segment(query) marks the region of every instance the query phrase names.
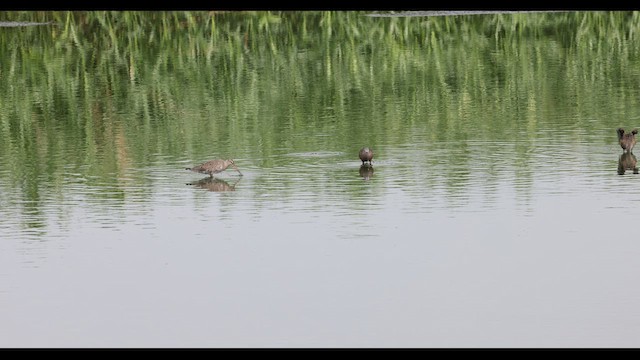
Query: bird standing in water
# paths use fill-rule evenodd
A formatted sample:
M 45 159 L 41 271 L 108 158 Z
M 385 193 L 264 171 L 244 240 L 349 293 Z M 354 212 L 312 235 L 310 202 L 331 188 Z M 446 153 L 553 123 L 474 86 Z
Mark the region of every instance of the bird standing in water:
M 225 160 L 221 159 L 214 159 L 216 160 L 211 160 L 197 166 L 190 168 L 185 168 L 188 170 L 200 173 L 204 173 L 209 174 L 212 178 L 214 173 L 219 173 L 225 170 L 230 166 L 237 170 L 241 177 L 243 175 L 235 164 L 233 159 L 229 159 Z
M 631 152 L 632 149 L 636 143 L 637 139 L 636 141 L 635 135 L 639 132 L 638 131 L 637 129 L 633 129 L 630 133 L 626 133 L 625 135 L 625 130 L 622 128 L 618 128 L 617 131 L 619 143 L 623 150 L 624 151 Z
M 361 160 L 363 166 L 367 161 L 371 166 L 371 162 L 373 157 L 373 152 L 370 148 L 366 147 L 363 147 L 359 152 L 359 157 Z

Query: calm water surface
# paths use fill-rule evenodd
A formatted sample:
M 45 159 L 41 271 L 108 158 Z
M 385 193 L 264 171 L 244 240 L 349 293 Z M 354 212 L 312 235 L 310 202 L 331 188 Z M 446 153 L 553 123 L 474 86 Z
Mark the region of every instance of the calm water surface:
M 0 21 L 67 21 L 67 29 L 46 26 L 0 29 L 5 51 L 0 69 L 0 282 L 0 347 L 640 347 L 639 243 L 634 230 L 640 214 L 640 174 L 617 172 L 621 153 L 614 129 L 639 127 L 640 48 L 636 36 L 640 23 L 637 13 L 584 13 L 373 18 L 356 13 L 137 14 L 34 14 L 30 20 L 8 12 Z M 233 158 L 244 176 L 230 169 L 212 179 L 183 169 L 213 158 Z M 374 149 L 373 170 L 361 168 L 357 153 L 363 145 Z

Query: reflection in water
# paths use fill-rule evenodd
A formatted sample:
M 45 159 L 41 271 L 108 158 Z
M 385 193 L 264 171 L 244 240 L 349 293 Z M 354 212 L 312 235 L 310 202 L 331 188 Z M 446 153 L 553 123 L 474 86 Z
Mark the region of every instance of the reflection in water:
M 633 174 L 638 174 L 637 162 L 637 158 L 635 156 L 632 152 L 625 152 L 619 157 L 618 166 L 618 174 L 623 175 L 626 170 L 633 170 Z
M 640 243 L 609 235 L 612 222 L 631 222 L 639 216 L 640 187 L 619 185 L 637 178 L 613 175 L 613 155 L 622 153 L 613 134 L 618 119 L 636 119 L 638 38 L 639 12 L 581 12 L 557 14 L 410 19 L 369 19 L 356 12 L 213 13 L 155 12 L 136 13 L 72 12 L 55 15 L 66 27 L 40 26 L 1 32 L 0 75 L 0 265 L 0 313 L 5 325 L 0 346 L 341 346 L 638 345 L 638 287 L 634 285 Z M 205 159 L 230 154 L 252 171 L 238 190 L 235 169 L 217 178 L 183 172 L 193 159 Z M 356 152 L 365 145 L 386 159 L 373 182 L 374 167 L 357 167 Z M 0 14 L 44 22 L 49 13 Z M 632 154 L 620 157 L 623 171 L 637 167 Z M 611 324 L 606 332 L 592 331 Z
M 373 176 L 374 170 L 373 166 L 372 166 L 368 164 L 364 164 L 366 165 L 361 165 L 359 172 L 360 176 L 365 180 L 368 180 Z
M 185 185 L 191 185 L 203 189 L 210 191 L 218 192 L 235 191 L 235 187 L 241 178 L 238 178 L 233 184 L 229 184 L 227 181 L 214 177 L 206 177 L 202 179 L 192 183 L 188 183 Z

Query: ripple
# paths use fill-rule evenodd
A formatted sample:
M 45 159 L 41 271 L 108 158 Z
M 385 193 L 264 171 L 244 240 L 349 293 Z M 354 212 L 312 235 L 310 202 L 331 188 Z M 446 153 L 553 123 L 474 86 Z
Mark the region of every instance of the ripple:
M 336 157 L 340 156 L 344 154 L 343 152 L 321 151 L 319 152 L 306 152 L 294 153 L 290 153 L 283 155 L 286 156 L 304 158 L 323 158 Z
M 9 21 L 0 21 L 0 27 L 24 27 L 29 26 L 50 25 L 57 25 L 56 23 L 52 21 L 48 22 L 29 22 Z
M 495 11 L 483 10 L 462 10 L 460 11 L 405 11 L 389 13 L 377 13 L 365 14 L 365 16 L 374 17 L 423 17 L 446 16 L 476 15 L 506 14 L 533 13 L 539 13 L 562 12 L 564 11 L 509 11 L 499 10 Z

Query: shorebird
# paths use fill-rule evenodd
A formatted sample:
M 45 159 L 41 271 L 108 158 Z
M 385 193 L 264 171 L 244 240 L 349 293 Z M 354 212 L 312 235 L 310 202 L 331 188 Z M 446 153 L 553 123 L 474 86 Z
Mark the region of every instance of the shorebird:
M 185 168 L 188 170 L 200 173 L 204 173 L 209 174 L 212 178 L 214 173 L 219 173 L 225 170 L 230 166 L 237 170 L 241 177 L 243 175 L 235 164 L 233 159 L 229 159 L 225 160 L 221 159 L 214 159 L 216 160 L 211 160 L 197 166 L 190 168 Z
M 623 150 L 624 151 L 631 152 L 632 149 L 636 143 L 637 139 L 636 141 L 635 135 L 639 132 L 638 131 L 637 129 L 633 129 L 630 133 L 626 133 L 625 135 L 625 130 L 622 128 L 618 128 L 617 131 L 619 143 Z
M 363 147 L 359 152 L 359 157 L 361 160 L 363 165 L 366 163 L 364 162 L 369 162 L 369 165 L 371 165 L 371 161 L 373 157 L 373 152 L 370 148 L 366 147 Z

